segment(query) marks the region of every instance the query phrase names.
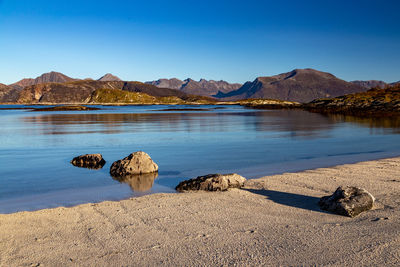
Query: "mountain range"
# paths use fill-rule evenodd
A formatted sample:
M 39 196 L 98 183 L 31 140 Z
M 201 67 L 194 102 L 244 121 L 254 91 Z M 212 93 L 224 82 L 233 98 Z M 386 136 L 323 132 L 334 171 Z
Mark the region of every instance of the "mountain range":
M 140 105 L 140 97 L 148 99 L 148 96 L 159 97 L 170 97 L 174 98 L 172 102 L 183 100 L 200 100 L 205 98 L 192 96 L 174 89 L 163 88 L 159 88 L 155 86 L 139 82 L 109 81 L 80 80 L 63 83 L 47 83 L 28 86 L 21 90 L 14 101 L 21 104 L 36 103 L 106 103 L 123 102 L 124 97 L 127 99 L 133 95 L 129 93 L 139 93 L 142 95 L 136 95 L 137 101 Z
M 348 82 L 340 79 L 329 73 L 319 71 L 312 69 L 296 69 L 292 71 L 272 76 L 259 77 L 242 85 L 237 83 L 232 84 L 225 81 L 218 81 L 202 79 L 198 81 L 189 78 L 183 81 L 175 78 L 169 79 L 161 79 L 144 83 L 138 82 L 125 82 L 116 76 L 109 73 L 96 80 L 88 79 L 83 80 L 72 78 L 58 72 L 52 72 L 46 73 L 34 79 L 24 79 L 9 85 L 0 84 L 0 102 L 37 103 L 74 103 L 78 102 L 87 103 L 93 100 L 92 98 L 96 91 L 103 89 L 101 99 L 108 99 L 104 94 L 112 94 L 112 90 L 122 90 L 118 94 L 118 101 L 123 102 L 124 92 L 130 92 L 141 93 L 156 97 L 175 97 L 182 99 L 193 97 L 194 95 L 207 97 L 212 96 L 215 100 L 232 101 L 252 98 L 263 99 L 274 99 L 306 103 L 318 98 L 330 98 L 365 91 L 371 88 L 382 88 L 391 85 L 400 84 L 400 82 L 389 84 L 379 81 L 372 80 L 368 81 L 358 81 Z
M 145 83 L 151 84 L 161 88 L 167 88 L 176 89 L 192 95 L 213 96 L 220 92 L 227 93 L 236 90 L 242 86 L 242 84 L 236 83 L 229 83 L 225 81 L 221 80 L 220 81 L 200 79 L 199 82 L 189 78 L 182 81 L 176 78 L 170 79 L 161 79 L 154 81 L 149 81 Z

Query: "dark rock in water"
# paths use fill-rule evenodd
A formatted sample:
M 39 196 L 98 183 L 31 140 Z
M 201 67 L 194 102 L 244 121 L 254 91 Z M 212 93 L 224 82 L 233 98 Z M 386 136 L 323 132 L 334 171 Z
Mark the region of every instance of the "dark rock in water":
M 186 191 L 196 191 L 200 190 L 211 191 L 224 191 L 230 188 L 241 188 L 246 180 L 245 178 L 239 175 L 234 173 L 235 174 L 211 174 L 184 181 L 183 181 L 177 185 L 176 190 L 181 192 Z
M 83 155 L 75 157 L 71 162 L 73 165 L 79 167 L 83 167 L 93 169 L 98 169 L 102 168 L 105 164 L 106 163 L 101 154 L 85 154 L 87 155 Z
M 158 176 L 158 172 L 152 172 L 154 173 L 140 174 L 136 175 L 116 176 L 112 176 L 113 178 L 114 179 L 122 183 L 125 183 L 129 185 L 133 191 L 143 192 L 151 189 L 153 185 L 154 181 Z
M 114 177 L 123 177 L 127 175 L 131 175 L 151 173 L 158 171 L 158 166 L 150 157 L 147 153 L 140 151 L 133 153 L 121 160 L 116 161 L 111 165 L 110 170 L 110 174 Z
M 375 199 L 372 195 L 363 188 L 351 187 L 338 187 L 334 193 L 330 196 L 326 196 L 321 198 L 319 202 L 320 207 L 324 210 L 330 211 L 345 216 L 354 217 L 364 211 L 370 210 L 373 206 Z
M 49 107 L 41 108 L 34 108 L 30 111 L 85 111 L 96 110 L 100 110 L 100 108 L 76 105 L 70 106 L 64 105 L 62 106 Z

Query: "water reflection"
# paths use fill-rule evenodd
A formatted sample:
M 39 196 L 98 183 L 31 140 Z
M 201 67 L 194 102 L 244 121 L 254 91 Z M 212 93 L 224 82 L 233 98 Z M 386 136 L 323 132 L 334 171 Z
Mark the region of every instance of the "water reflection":
M 95 114 L 91 113 L 81 114 L 46 114 L 42 115 L 28 116 L 21 118 L 23 122 L 35 125 L 36 134 L 52 135 L 75 134 L 91 134 L 95 133 L 110 134 L 129 132 L 216 132 L 245 131 L 261 131 L 286 132 L 287 135 L 295 137 L 318 136 L 322 130 L 327 130 L 332 128 L 336 122 L 329 117 L 318 114 L 295 110 L 272 110 L 270 111 L 226 112 L 220 111 L 201 113 L 153 113 Z
M 254 124 L 256 131 L 269 132 L 267 131 L 286 132 L 286 136 L 307 138 L 322 137 L 322 132 L 332 129 L 334 126 L 335 122 L 328 117 L 315 113 L 311 113 L 299 110 L 272 110 L 267 112 L 263 112 L 255 116 Z
M 39 200 L 43 201 L 42 194 L 57 195 L 62 202 L 48 200 L 50 208 L 55 203 L 72 204 L 83 203 L 90 200 L 57 193 L 61 190 L 66 190 L 90 197 L 86 190 L 93 190 L 93 194 L 101 196 L 95 199 L 121 199 L 129 196 L 149 194 L 159 192 L 173 192 L 176 185 L 184 179 L 209 173 L 226 172 L 237 172 L 249 179 L 289 171 L 294 171 L 399 155 L 400 151 L 400 135 L 392 133 L 400 133 L 400 118 L 361 118 L 337 115 L 324 115 L 295 110 L 253 110 L 240 107 L 230 107 L 220 110 L 191 112 L 187 111 L 153 111 L 160 107 L 116 107 L 111 110 L 93 111 L 85 113 L 28 113 L 22 110 L 1 111 L 0 146 L 0 211 L 7 208 L 2 199 L 14 204 L 18 202 L 6 199 L 29 197 L 28 204 L 20 204 L 28 206 Z M 112 179 L 106 169 L 95 171 L 72 167 L 68 162 L 73 156 L 89 153 L 100 153 L 111 162 L 121 158 L 121 156 L 139 150 L 147 151 L 160 167 L 160 173 L 141 176 L 136 176 Z M 128 184 L 134 193 L 126 186 L 120 186 L 115 180 Z
M 133 191 L 140 192 L 148 191 L 152 188 L 154 181 L 158 176 L 158 172 L 152 173 L 136 175 L 116 176 L 112 176 L 113 179 L 118 181 L 122 183 L 125 183 L 129 185 Z
M 396 117 L 371 117 L 367 118 L 363 117 L 358 117 L 346 115 L 334 114 L 327 115 L 334 123 L 347 122 L 356 124 L 361 126 L 370 128 L 374 132 L 378 132 L 382 130 L 386 133 L 400 133 L 400 116 Z

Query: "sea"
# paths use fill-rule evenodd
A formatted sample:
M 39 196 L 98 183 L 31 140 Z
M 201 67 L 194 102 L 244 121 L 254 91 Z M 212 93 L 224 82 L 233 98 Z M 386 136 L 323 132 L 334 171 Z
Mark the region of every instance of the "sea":
M 0 113 L 0 213 L 10 213 L 98 202 L 106 200 L 117 200 L 157 193 L 176 193 L 174 188 L 180 181 L 212 173 L 237 173 L 249 179 L 287 172 L 293 172 L 369 160 L 400 156 L 400 118 L 363 118 L 339 115 L 325 115 L 299 110 L 257 110 L 235 105 L 172 106 L 166 105 L 118 106 L 96 106 L 101 110 L 87 111 L 54 111 L 34 112 L 21 105 L 1 105 Z M 110 166 L 115 161 L 123 158 L 136 151 L 146 151 L 159 166 L 158 174 L 139 177 L 130 177 L 124 180 L 112 178 L 109 173 Z M 103 168 L 97 170 L 75 167 L 69 162 L 76 156 L 90 153 L 101 153 L 106 162 Z

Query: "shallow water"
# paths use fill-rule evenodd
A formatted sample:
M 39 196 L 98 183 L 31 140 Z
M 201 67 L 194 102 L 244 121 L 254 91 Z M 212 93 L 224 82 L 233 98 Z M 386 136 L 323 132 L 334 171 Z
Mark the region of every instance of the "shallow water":
M 248 178 L 254 178 L 266 175 L 287 172 L 400 155 L 400 118 L 372 119 L 361 119 L 345 116 L 328 116 L 296 110 L 254 110 L 236 106 L 225 106 L 216 108 L 212 106 L 201 106 L 199 110 L 191 110 L 191 106 L 124 106 L 120 107 L 104 107 L 99 111 L 67 112 L 31 112 L 27 110 L 0 110 L 0 212 L 5 213 L 110 200 L 115 200 L 159 192 L 175 192 L 174 187 L 182 180 L 210 173 L 236 172 Z M 111 178 L 109 168 L 112 162 L 140 150 L 147 152 L 160 167 L 158 177 L 141 177 L 118 181 Z M 91 170 L 72 166 L 69 161 L 75 156 L 88 153 L 101 153 L 107 162 L 101 170 Z M 185 110 L 180 111 L 170 110 L 176 108 Z

